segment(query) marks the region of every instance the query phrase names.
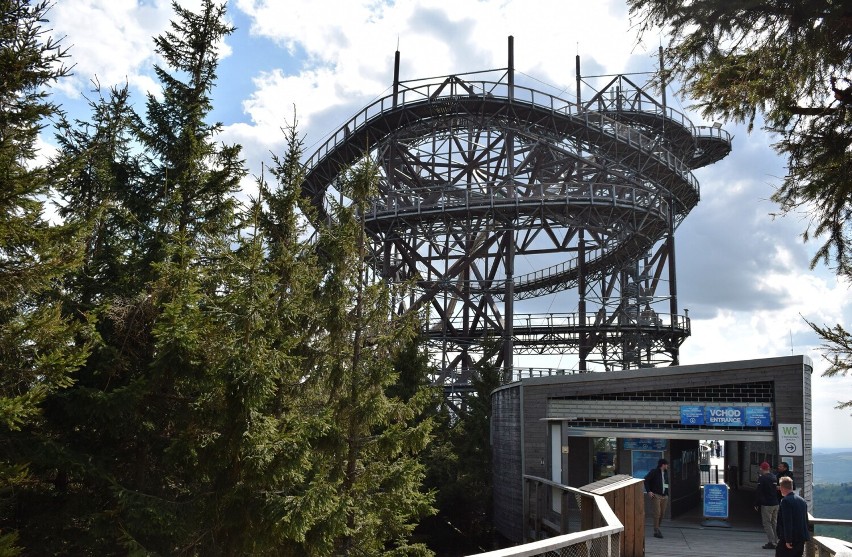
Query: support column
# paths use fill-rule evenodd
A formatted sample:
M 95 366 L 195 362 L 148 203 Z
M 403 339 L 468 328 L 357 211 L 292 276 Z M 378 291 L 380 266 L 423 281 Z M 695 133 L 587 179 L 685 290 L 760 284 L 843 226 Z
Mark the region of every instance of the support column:
M 581 81 L 580 60 L 580 56 L 576 54 L 575 61 L 575 66 L 576 88 L 576 100 L 578 111 L 581 106 Z
M 399 85 L 400 53 L 398 50 L 395 53 L 394 71 L 393 88 L 393 108 L 397 108 L 398 102 Z
M 585 250 L 585 229 L 579 229 L 578 248 L 578 290 L 579 298 L 578 309 L 579 345 L 579 372 L 587 372 L 587 356 L 589 352 L 589 337 L 587 329 L 586 302 L 587 288 L 585 262 L 586 257 Z
M 505 233 L 504 246 L 504 264 L 506 276 L 506 282 L 504 300 L 504 319 L 502 351 L 503 357 L 504 377 L 504 381 L 508 382 L 512 381 L 513 367 L 513 321 L 514 315 L 513 311 L 514 293 L 514 261 L 515 251 L 514 228 L 509 225 Z
M 666 246 L 668 253 L 668 265 L 671 323 L 673 328 L 677 324 L 678 316 L 677 284 L 676 273 L 675 243 L 674 230 L 674 199 L 669 199 L 670 211 L 668 226 L 668 236 L 666 240 Z M 679 346 L 672 346 L 672 365 L 679 365 Z M 688 327 L 688 323 L 683 323 L 684 327 Z

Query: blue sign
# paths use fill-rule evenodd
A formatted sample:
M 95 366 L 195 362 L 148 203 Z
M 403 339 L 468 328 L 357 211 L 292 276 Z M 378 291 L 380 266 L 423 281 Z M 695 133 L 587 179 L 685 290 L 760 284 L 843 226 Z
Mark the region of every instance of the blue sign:
M 744 425 L 745 413 L 742 407 L 727 407 L 707 406 L 705 409 L 705 424 L 717 426 L 733 426 L 740 427 Z
M 704 425 L 704 406 L 680 406 L 680 423 L 688 425 Z
M 623 448 L 626 450 L 650 450 L 663 451 L 667 449 L 667 439 L 647 438 L 625 438 L 623 441 Z
M 745 407 L 746 412 L 745 417 L 746 421 L 745 425 L 750 426 L 772 426 L 771 411 L 771 407 Z
M 715 518 L 726 519 L 728 516 L 728 486 L 725 484 L 705 484 L 703 488 L 703 513 L 705 518 Z
M 642 479 L 647 475 L 649 471 L 657 467 L 659 458 L 663 458 L 664 453 L 661 451 L 645 451 L 633 450 L 631 453 L 632 477 Z

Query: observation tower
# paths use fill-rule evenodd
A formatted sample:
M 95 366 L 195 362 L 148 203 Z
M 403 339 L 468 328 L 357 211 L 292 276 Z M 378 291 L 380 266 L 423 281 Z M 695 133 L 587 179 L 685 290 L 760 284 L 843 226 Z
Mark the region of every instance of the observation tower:
M 579 56 L 576 62 L 576 95 L 552 94 L 515 82 L 512 37 L 508 41 L 508 68 L 400 82 L 397 51 L 392 93 L 373 102 L 342 125 L 307 161 L 303 193 L 311 198 L 321 218 L 329 201 L 344 197 L 336 187 L 344 169 L 369 157 L 380 172 L 380 187 L 364 213 L 369 246 L 368 264 L 377 278 L 391 282 L 414 281 L 415 289 L 407 299 L 398 301 L 399 311 L 420 311 L 426 318 L 423 331 L 439 369 L 433 378 L 450 396 L 470 390 L 472 369 L 484 358 L 499 365 L 509 381 L 521 373 L 514 360 L 530 355 L 560 355 L 569 359 L 571 372 L 604 371 L 678 364 L 679 347 L 690 334 L 690 321 L 678 304 L 675 258 L 675 230 L 699 200 L 699 186 L 691 170 L 719 161 L 731 151 L 731 136 L 719 126 L 694 126 L 687 116 L 667 106 L 663 82 L 661 99 L 651 94 L 653 82 L 640 87 L 627 75 L 611 76 L 603 87 L 593 88 L 581 78 Z

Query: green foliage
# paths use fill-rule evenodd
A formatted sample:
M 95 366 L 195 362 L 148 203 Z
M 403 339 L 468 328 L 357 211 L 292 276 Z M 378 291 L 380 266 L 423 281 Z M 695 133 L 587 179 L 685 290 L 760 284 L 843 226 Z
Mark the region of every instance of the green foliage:
M 814 506 L 812 513 L 816 518 L 834 518 L 846 520 L 852 515 L 852 484 L 844 483 L 842 484 L 815 484 L 813 494 Z M 852 542 L 852 530 L 848 526 L 830 525 L 816 525 L 816 531 L 817 535 L 833 537 Z
M 168 64 L 167 68 L 155 66 L 155 71 L 162 84 L 162 101 L 153 94 L 147 95 L 147 121 L 139 123 L 136 132 L 147 151 L 150 174 L 146 179 L 138 208 L 140 221 L 148 225 L 146 245 L 150 263 L 160 260 L 171 233 L 186 234 L 191 242 L 200 241 L 204 235 L 215 237 L 226 232 L 234 224 L 233 215 L 235 200 L 232 196 L 246 172 L 240 157 L 240 146 L 218 146 L 213 139 L 221 128 L 221 123 L 207 124 L 206 119 L 212 109 L 211 93 L 215 84 L 219 45 L 234 29 L 224 23 L 225 5 L 204 0 L 199 13 L 194 13 L 173 2 L 176 19 L 171 22 L 171 30 L 155 39 L 156 51 Z
M 827 326 L 821 327 L 808 321 L 809 325 L 824 342 L 822 349 L 829 366 L 822 375 L 831 377 L 839 375 L 846 376 L 852 369 L 852 336 L 839 323 L 833 327 Z M 838 404 L 836 408 L 840 409 L 852 407 L 852 401 L 846 401 Z
M 89 102 L 92 115 L 92 122 L 77 120 L 72 122 L 63 116 L 55 128 L 59 151 L 51 162 L 51 181 L 60 198 L 59 215 L 66 219 L 76 218 L 88 223 L 90 230 L 86 243 L 83 264 L 79 270 L 66 276 L 66 289 L 75 298 L 67 302 L 75 305 L 72 313 L 90 311 L 98 302 L 139 288 L 139 284 L 127 284 L 126 281 L 137 281 L 141 273 L 127 271 L 127 267 L 140 257 L 137 253 L 140 222 L 136 217 L 140 203 L 137 192 L 142 181 L 142 170 L 132 149 L 137 116 L 133 111 L 127 85 L 110 90 L 106 96 L 96 89 L 97 98 Z
M 627 0 L 632 14 L 638 21 L 640 35 L 663 25 L 672 37 L 665 51 L 673 73 L 682 79 L 684 95 L 695 98 L 704 115 L 746 123 L 750 131 L 761 117 L 766 129 L 780 138 L 774 147 L 787 160 L 787 173 L 772 197 L 785 213 L 803 211 L 810 219 L 802 239 L 826 238 L 811 261 L 812 268 L 822 261 L 834 265 L 837 275 L 852 278 L 852 180 L 852 155 L 852 55 L 852 30 L 847 3 L 822 0 L 787 0 L 772 2 L 713 0 Z M 831 366 L 825 374 L 847 373 L 852 358 L 847 335 L 841 326 L 823 328 L 807 322 L 827 344 Z M 840 404 L 848 407 L 852 401 Z
M 648 33 L 660 25 L 672 35 L 666 53 L 672 72 L 682 80 L 684 94 L 696 100 L 704 115 L 746 123 L 750 130 L 761 117 L 767 129 L 780 137 L 774 148 L 787 159 L 787 173 L 773 197 L 785 212 L 802 209 L 810 215 L 810 225 L 803 235 L 804 239 L 825 237 L 811 264 L 833 260 L 840 275 L 852 275 L 850 244 L 850 164 L 849 146 L 852 141 L 852 56 L 852 28 L 848 23 L 848 6 L 844 3 L 821 0 L 768 2 L 716 0 L 627 0 L 640 33 Z
M 436 429 L 435 440 L 430 446 L 426 454 L 428 470 L 427 487 L 437 490 L 437 504 L 440 514 L 470 545 L 471 551 L 483 550 L 490 541 L 492 532 L 491 519 L 492 515 L 491 466 L 492 458 L 490 442 L 491 392 L 500 385 L 501 369 L 485 362 L 473 377 L 474 392 L 467 396 L 464 405 L 452 410 L 444 406 L 438 418 L 439 424 Z
M 335 206 L 333 224 L 319 228 L 318 250 L 323 274 L 317 297 L 323 327 L 315 342 L 320 349 L 314 362 L 314 373 L 320 389 L 327 397 L 325 403 L 330 413 L 329 428 L 321 442 L 320 472 L 326 483 L 337 487 L 328 498 L 334 511 L 309 534 L 308 554 L 354 555 L 361 554 L 428 555 L 424 546 L 407 542 L 418 518 L 431 513 L 431 496 L 419 489 L 425 471 L 416 456 L 429 442 L 432 421 L 422 419 L 423 411 L 430 398 L 426 392 L 421 396 L 416 393 L 405 399 L 388 395 L 390 386 L 398 381 L 399 375 L 393 364 L 399 351 L 411 341 L 418 327 L 413 315 L 394 316 L 392 300 L 403 294 L 384 284 L 368 282 L 363 264 L 365 252 L 365 230 L 357 212 L 377 179 L 374 168 L 367 164 L 351 170 L 343 187 L 356 200 L 352 207 Z
M 42 416 L 44 400 L 53 393 L 69 387 L 73 382 L 73 372 L 86 357 L 85 328 L 65 318 L 55 287 L 60 276 L 78 266 L 80 253 L 79 226 L 73 221 L 63 226 L 54 226 L 44 218 L 44 200 L 50 193 L 46 170 L 35 162 L 35 142 L 43 121 L 58 116 L 59 110 L 49 99 L 49 87 L 68 73 L 65 50 L 48 38 L 41 25 L 49 8 L 49 4 L 15 0 L 1 0 L 0 5 L 0 137 L 0 556 L 18 554 L 19 535 L 13 530 L 21 525 L 9 519 L 12 509 L 21 502 L 20 492 L 32 481 L 31 462 L 39 454 L 43 454 L 49 441 L 45 435 Z
M 286 129 L 287 152 L 274 160 L 272 186 L 259 174 L 257 198 L 241 206 L 234 195 L 246 173 L 238 147 L 215 143 L 219 125 L 207 123 L 218 61 L 217 47 L 233 28 L 224 24 L 224 6 L 205 0 L 197 14 L 173 4 L 177 16 L 169 31 L 154 41 L 166 65 L 155 69 L 164 89 L 162 97 L 148 96 L 144 117 L 134 112 L 127 87 L 94 92 L 91 121 L 69 121 L 59 115 L 56 129 L 60 150 L 45 170 L 28 164 L 37 130 L 35 119 L 12 122 L 14 110 L 0 117 L 0 175 L 9 182 L 0 229 L 3 263 L 0 276 L 0 553 L 99 555 L 431 555 L 427 548 L 410 540 L 416 521 L 432 512 L 433 493 L 421 489 L 425 472 L 419 456 L 431 439 L 434 392 L 426 387 L 426 356 L 418 349 L 416 316 L 396 316 L 393 301 L 404 295 L 407 285 L 388 286 L 369 280 L 365 268 L 365 232 L 358 208 L 376 185 L 375 169 L 368 165 L 352 169 L 345 185 L 356 204 L 334 208 L 332 220 L 309 236 L 310 205 L 301 198 L 302 144 L 294 125 Z M 30 72 L 39 79 L 3 82 L 24 90 L 17 102 L 37 119 L 56 111 L 43 97 L 49 81 L 63 75 L 62 52 L 33 40 L 24 52 L 36 70 L 45 60 L 54 73 Z M 0 0 L 5 12 L 3 33 L 26 30 L 36 39 L 46 7 Z M 53 228 L 41 220 L 41 198 L 50 195 L 54 187 L 65 226 Z M 0 100 L 16 98 L 11 89 Z

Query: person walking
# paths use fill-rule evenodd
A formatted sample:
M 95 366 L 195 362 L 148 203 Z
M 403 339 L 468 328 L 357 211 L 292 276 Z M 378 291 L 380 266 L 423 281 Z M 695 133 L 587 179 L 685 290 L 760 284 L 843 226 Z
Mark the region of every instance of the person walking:
M 667 507 L 669 492 L 668 463 L 666 459 L 662 458 L 658 460 L 657 467 L 649 471 L 644 478 L 644 484 L 645 490 L 652 500 L 654 513 L 654 537 L 663 538 L 660 528 L 661 521 Z
M 777 528 L 778 540 L 775 553 L 776 557 L 802 557 L 805 543 L 810 540 L 810 533 L 808 527 L 808 518 L 807 503 L 793 491 L 793 483 L 791 478 L 783 477 L 778 481 L 782 496 L 779 506 Z
M 760 466 L 754 505 L 755 510 L 759 510 L 761 514 L 761 518 L 763 527 L 768 539 L 767 543 L 763 545 L 763 549 L 775 549 L 778 539 L 776 530 L 778 518 L 779 503 L 778 490 L 776 478 L 770 471 L 770 466 L 768 462 L 763 462 Z

